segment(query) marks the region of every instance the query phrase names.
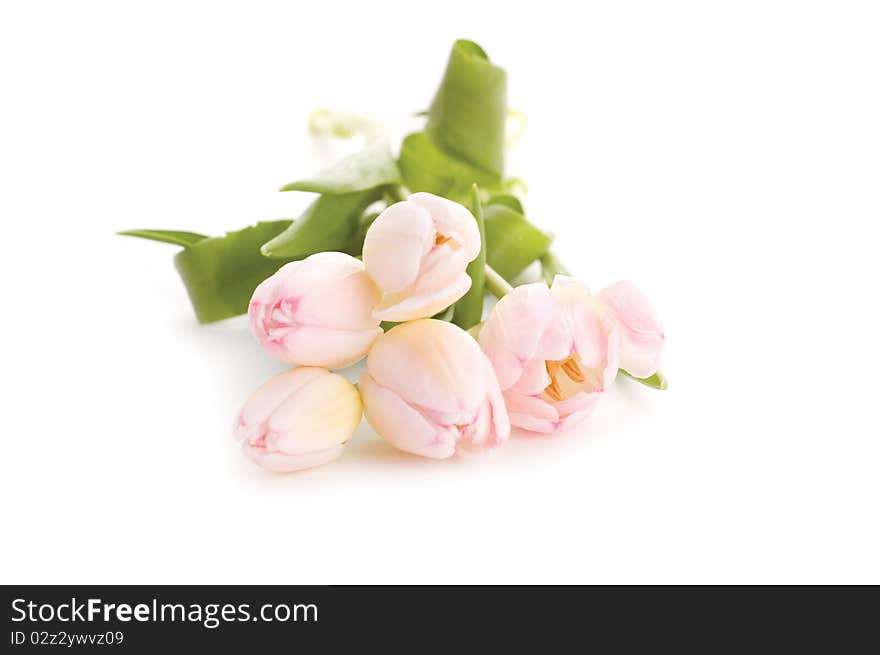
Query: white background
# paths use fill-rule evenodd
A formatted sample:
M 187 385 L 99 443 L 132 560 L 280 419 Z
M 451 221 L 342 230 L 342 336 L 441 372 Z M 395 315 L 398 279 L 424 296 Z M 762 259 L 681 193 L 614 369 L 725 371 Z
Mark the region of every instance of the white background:
M 880 25 L 876 3 L 826 2 L 444 3 L 5 2 L 0 13 L 0 211 L 2 217 L 3 381 L 0 577 L 4 583 L 149 583 L 880 582 L 877 257 L 880 210 Z M 316 107 L 363 111 L 401 130 L 428 104 L 456 37 L 473 38 L 509 72 L 511 106 L 528 113 L 528 132 L 510 156 L 510 170 L 529 184 L 527 208 L 535 221 L 558 234 L 557 250 L 578 276 L 596 288 L 622 277 L 635 281 L 656 302 L 668 334 L 665 394 L 620 380 L 584 428 L 557 438 L 514 438 L 499 452 L 480 459 L 429 461 L 395 452 L 364 424 L 342 460 L 288 477 L 264 473 L 241 456 L 228 433 L 239 404 L 281 366 L 259 351 L 241 320 L 200 328 L 172 265 L 174 246 L 116 237 L 115 230 L 148 226 L 218 233 L 260 220 L 294 216 L 311 198 L 275 189 L 314 170 L 321 155 L 306 134 L 307 116 Z

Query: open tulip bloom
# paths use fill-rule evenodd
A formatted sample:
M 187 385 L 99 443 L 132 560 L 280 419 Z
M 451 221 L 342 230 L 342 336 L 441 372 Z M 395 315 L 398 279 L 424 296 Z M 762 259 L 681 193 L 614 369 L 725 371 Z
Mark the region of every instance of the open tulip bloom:
M 507 139 L 506 75 L 475 42 L 460 40 L 453 45 L 445 75 L 426 113 L 424 129 L 404 137 L 397 156 L 373 123 L 324 110 L 310 127 L 316 138 L 346 138 L 360 131 L 368 140 L 364 149 L 307 178 L 284 185 L 280 190 L 318 194 L 297 219 L 266 221 L 216 238 L 181 230 L 135 230 L 121 233 L 181 246 L 174 260 L 199 322 L 208 323 L 247 313 L 252 335 L 263 352 L 293 367 L 262 385 L 242 407 L 233 431 L 247 457 L 266 469 L 283 473 L 316 466 L 340 457 L 363 417 L 388 444 L 405 452 L 435 459 L 499 449 L 508 439 L 512 426 L 525 433 L 556 434 L 581 423 L 593 412 L 620 372 L 656 390 L 667 388 L 659 367 L 666 335 L 646 295 L 629 282 L 617 282 L 595 293 L 570 275 L 550 248 L 553 238 L 529 221 L 519 193 L 525 185 L 504 175 L 505 146 Z M 330 370 L 350 366 L 367 358 L 357 386 Z M 510 286 L 534 262 L 540 263 L 542 282 Z M 500 298 L 482 325 L 486 291 Z
M 583 283 L 559 274 L 550 289 L 543 283 L 528 284 L 516 288 L 499 301 L 479 334 L 479 342 L 496 371 L 512 424 L 527 431 L 549 433 L 572 427 L 588 416 L 618 373 L 622 354 L 626 354 L 626 360 L 646 367 L 636 369 L 647 376 L 656 372 L 656 368 L 646 363 L 658 360 L 663 339 L 662 332 L 652 331 L 658 323 L 647 320 L 653 310 L 641 303 L 642 297 L 631 285 L 620 283 L 594 297 Z M 609 306 L 604 299 L 618 300 L 623 297 L 631 301 Z

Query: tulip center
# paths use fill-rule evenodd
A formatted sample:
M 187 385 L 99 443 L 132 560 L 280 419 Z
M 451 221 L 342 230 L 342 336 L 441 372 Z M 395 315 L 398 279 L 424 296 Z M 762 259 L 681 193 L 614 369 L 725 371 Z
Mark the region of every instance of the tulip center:
M 438 232 L 435 236 L 434 243 L 435 247 L 439 247 L 448 243 L 450 247 L 454 248 L 458 247 L 458 244 L 451 236 L 443 235 Z
M 564 360 L 546 360 L 545 365 L 550 381 L 543 391 L 554 401 L 562 401 L 579 390 L 579 386 L 585 382 L 586 377 L 576 356 L 572 355 Z
M 296 315 L 299 303 L 298 299 L 292 298 L 279 299 L 269 310 L 263 319 L 263 326 L 266 333 L 270 340 L 275 341 L 283 340 L 286 335 L 295 330 L 297 326 L 296 319 Z

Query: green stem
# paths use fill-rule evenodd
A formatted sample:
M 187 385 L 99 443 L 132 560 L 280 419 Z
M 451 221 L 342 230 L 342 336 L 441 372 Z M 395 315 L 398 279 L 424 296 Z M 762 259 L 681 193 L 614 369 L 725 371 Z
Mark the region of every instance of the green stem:
M 501 275 L 486 263 L 485 270 L 486 275 L 485 284 L 486 287 L 492 295 L 499 299 L 514 289 Z

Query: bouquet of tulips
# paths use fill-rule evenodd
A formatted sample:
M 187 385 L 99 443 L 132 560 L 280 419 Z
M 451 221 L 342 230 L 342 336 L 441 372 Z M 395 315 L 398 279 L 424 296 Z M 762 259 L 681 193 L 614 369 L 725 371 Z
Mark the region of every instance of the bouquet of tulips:
M 572 277 L 550 250 L 552 238 L 527 220 L 519 191 L 523 185 L 504 176 L 505 133 L 508 120 L 505 73 L 472 41 L 455 42 L 442 82 L 426 115 L 425 128 L 404 138 L 396 158 L 386 140 L 370 139 L 365 148 L 308 178 L 281 188 L 320 194 L 297 220 L 266 222 L 218 237 L 173 230 L 134 230 L 121 233 L 183 246 L 174 259 L 199 321 L 207 323 L 247 312 L 253 336 L 266 352 L 294 367 L 267 381 L 243 406 L 233 428 L 247 455 L 259 465 L 275 471 L 294 471 L 325 463 L 340 456 L 364 415 L 381 438 L 402 451 L 438 459 L 501 447 L 514 429 L 544 435 L 571 428 L 590 414 L 619 372 L 660 390 L 667 386 L 658 368 L 665 337 L 652 305 L 632 283 L 620 281 L 596 293 Z M 367 360 L 356 386 L 333 371 Z M 532 263 L 539 262 L 542 281 L 511 286 Z M 328 129 L 344 137 L 359 128 L 349 120 L 332 121 Z M 488 293 L 499 299 L 484 320 L 484 300 Z

